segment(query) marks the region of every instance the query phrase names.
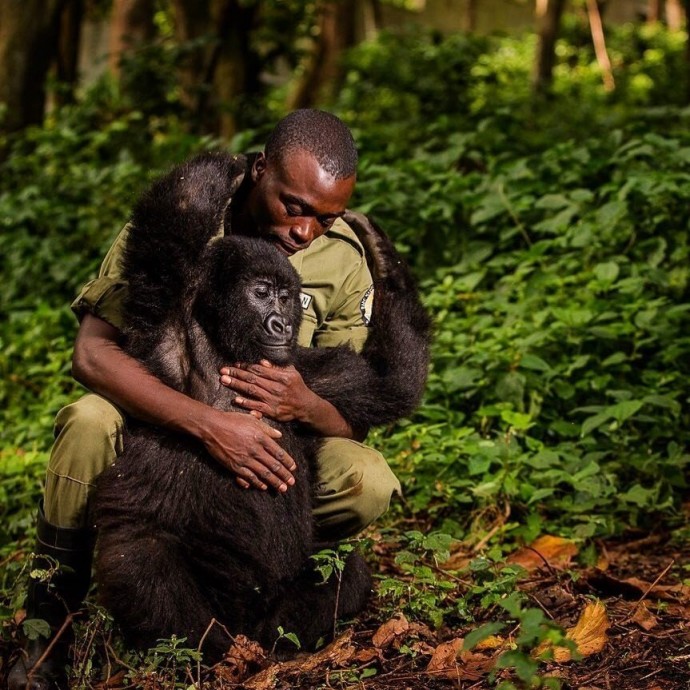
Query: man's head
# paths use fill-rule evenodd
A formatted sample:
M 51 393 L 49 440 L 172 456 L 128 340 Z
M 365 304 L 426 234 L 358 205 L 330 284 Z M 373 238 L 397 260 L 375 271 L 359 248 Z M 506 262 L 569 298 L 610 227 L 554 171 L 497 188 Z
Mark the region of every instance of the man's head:
M 245 204 L 245 220 L 253 226 L 251 230 L 271 241 L 287 255 L 308 247 L 312 241 L 323 234 L 344 211 L 355 185 L 357 160 L 357 152 L 352 135 L 347 127 L 335 116 L 319 110 L 297 110 L 279 122 L 267 141 L 265 153 L 258 155 L 251 170 L 252 185 Z

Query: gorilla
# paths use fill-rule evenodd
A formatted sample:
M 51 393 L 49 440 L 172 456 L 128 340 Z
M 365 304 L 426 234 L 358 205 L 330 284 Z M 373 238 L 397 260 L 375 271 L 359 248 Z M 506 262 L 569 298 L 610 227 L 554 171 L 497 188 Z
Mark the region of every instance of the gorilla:
M 427 371 L 430 322 L 408 269 L 386 236 L 363 216 L 348 212 L 346 219 L 361 238 L 370 259 L 376 295 L 370 333 L 361 355 L 346 347 L 311 349 L 295 345 L 301 317 L 299 277 L 285 257 L 263 239 L 221 234 L 226 224 L 227 200 L 234 194 L 238 169 L 232 155 L 212 153 L 200 155 L 156 181 L 135 205 L 122 268 L 128 282 L 126 350 L 169 386 L 220 410 L 247 412 L 233 404 L 234 393 L 218 383 L 220 366 L 237 361 L 255 363 L 264 358 L 282 366 L 293 362 L 312 391 L 332 403 L 355 429 L 388 423 L 414 410 L 422 394 Z M 348 556 L 341 576 L 322 584 L 309 557 L 326 545 L 316 542 L 312 509 L 318 440 L 296 424 L 269 423 L 282 431 L 281 445 L 296 460 L 295 483 L 286 493 L 239 488 L 232 473 L 215 461 L 197 440 L 133 420 L 128 422 L 123 453 L 99 479 L 91 508 L 98 533 L 95 568 L 100 600 L 112 613 L 130 643 L 143 648 L 175 633 L 195 648 L 203 638 L 206 659 L 220 659 L 229 644 L 226 632 L 242 633 L 270 648 L 276 641 L 278 628 L 295 633 L 304 648 L 312 648 L 332 631 L 334 618 L 352 616 L 363 607 L 372 586 L 366 562 L 357 553 Z

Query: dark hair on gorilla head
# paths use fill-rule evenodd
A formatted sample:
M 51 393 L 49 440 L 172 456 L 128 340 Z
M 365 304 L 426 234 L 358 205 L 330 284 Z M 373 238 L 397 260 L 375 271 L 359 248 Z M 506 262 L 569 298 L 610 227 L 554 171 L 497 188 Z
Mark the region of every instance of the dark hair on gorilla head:
M 284 160 L 286 154 L 299 150 L 307 151 L 315 157 L 322 169 L 338 180 L 353 176 L 356 172 L 358 156 L 353 136 L 347 126 L 337 117 L 327 112 L 313 109 L 301 109 L 293 112 L 278 122 L 268 139 L 265 148 L 265 154 L 268 161 Z

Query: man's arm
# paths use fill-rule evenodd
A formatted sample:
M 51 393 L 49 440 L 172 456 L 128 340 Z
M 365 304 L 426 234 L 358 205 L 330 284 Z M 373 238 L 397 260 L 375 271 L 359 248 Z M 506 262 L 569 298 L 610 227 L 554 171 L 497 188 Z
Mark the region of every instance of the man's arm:
M 220 411 L 193 399 L 163 384 L 140 363 L 122 350 L 118 343 L 119 331 L 108 323 L 90 314 L 84 314 L 75 343 L 72 372 L 75 379 L 90 389 L 106 398 L 135 418 L 171 430 L 188 434 L 200 440 L 215 459 L 235 474 L 240 486 L 264 489 L 270 486 L 284 493 L 294 482 L 295 461 L 275 442 L 283 435 L 251 415 Z

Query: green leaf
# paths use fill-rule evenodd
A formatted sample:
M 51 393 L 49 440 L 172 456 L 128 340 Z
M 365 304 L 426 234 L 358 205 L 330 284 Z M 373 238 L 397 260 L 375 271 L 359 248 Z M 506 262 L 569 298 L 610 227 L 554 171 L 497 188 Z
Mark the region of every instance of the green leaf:
M 599 282 L 610 285 L 616 281 L 620 272 L 620 269 L 617 263 L 614 262 L 598 263 L 594 269 L 594 274 Z
M 581 429 L 581 437 L 584 437 L 588 435 L 593 431 L 611 419 L 611 414 L 607 411 L 606 411 L 588 418 L 583 421 Z
M 516 430 L 521 431 L 529 429 L 533 424 L 532 417 L 528 414 L 521 413 L 510 410 L 504 410 L 501 414 L 502 420 L 507 423 Z
M 640 485 L 636 484 L 626 492 L 620 495 L 620 499 L 625 502 L 632 503 L 642 508 L 645 507 L 653 507 L 656 502 L 658 495 L 658 491 L 655 489 L 646 489 Z
M 634 415 L 640 410 L 644 403 L 640 400 L 626 400 L 606 408 L 606 412 L 617 421 L 621 423 Z
M 552 370 L 549 364 L 542 358 L 533 354 L 524 354 L 519 361 L 519 367 L 536 371 L 548 372 Z
M 293 643 L 297 648 L 297 649 L 301 649 L 301 644 L 296 634 L 292 632 L 288 632 L 283 635 L 283 637 Z
M 42 637 L 47 639 L 51 636 L 52 632 L 50 625 L 44 619 L 25 619 L 22 624 L 22 628 L 26 637 L 30 640 L 36 640 Z

